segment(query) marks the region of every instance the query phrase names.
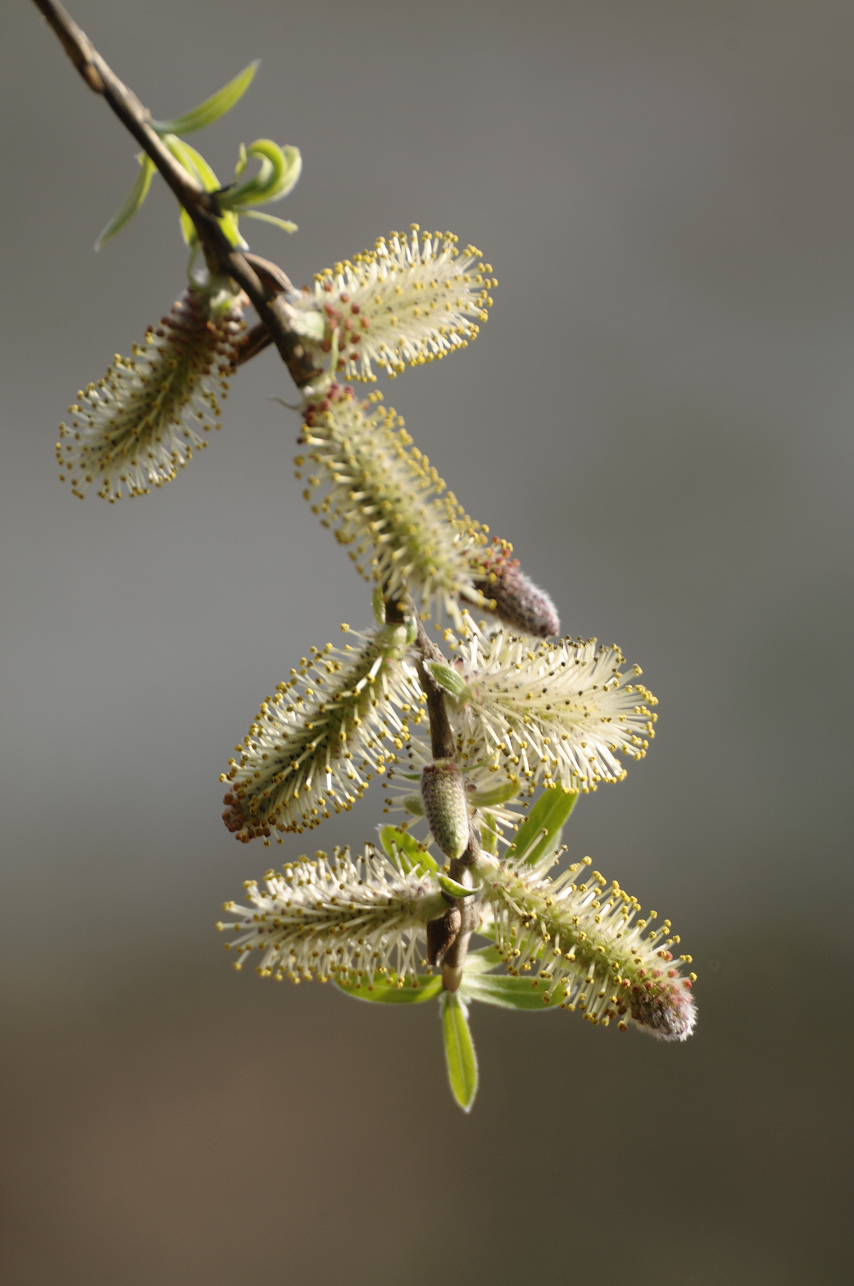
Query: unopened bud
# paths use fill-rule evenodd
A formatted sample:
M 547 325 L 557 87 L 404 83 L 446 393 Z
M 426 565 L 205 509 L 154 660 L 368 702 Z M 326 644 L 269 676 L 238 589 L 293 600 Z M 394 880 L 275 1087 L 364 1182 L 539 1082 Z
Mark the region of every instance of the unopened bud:
M 546 638 L 560 634 L 560 622 L 556 607 L 547 593 L 536 586 L 522 571 L 518 559 L 509 556 L 513 549 L 504 542 L 496 540 L 488 549 L 479 551 L 473 562 L 475 586 L 492 605 L 487 610 L 514 630 L 525 632 L 539 638 Z
M 446 758 L 424 766 L 421 779 L 421 791 L 425 814 L 431 831 L 442 852 L 452 860 L 460 859 L 469 844 L 469 819 L 465 788 L 455 762 Z

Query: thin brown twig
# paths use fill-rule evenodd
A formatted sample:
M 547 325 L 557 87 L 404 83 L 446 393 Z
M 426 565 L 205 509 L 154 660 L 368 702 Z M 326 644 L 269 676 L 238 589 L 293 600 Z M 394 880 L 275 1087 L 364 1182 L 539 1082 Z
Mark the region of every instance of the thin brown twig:
M 416 616 L 417 630 L 416 644 L 419 654 L 416 667 L 422 689 L 426 697 L 431 739 L 431 751 L 434 759 L 443 759 L 454 758 L 456 752 L 455 741 L 447 711 L 446 693 L 428 668 L 428 661 L 445 661 L 445 657 L 429 637 L 419 616 Z
M 33 0 L 58 37 L 70 59 L 92 91 L 101 95 L 150 158 L 194 224 L 210 271 L 233 279 L 249 298 L 298 387 L 311 383 L 320 374 L 300 338 L 289 323 L 289 306 L 283 291 L 269 288 L 244 254 L 230 244 L 218 221 L 221 214 L 215 194 L 206 192 L 198 181 L 177 162 L 150 123 L 151 114 L 112 71 L 86 35 L 57 0 Z

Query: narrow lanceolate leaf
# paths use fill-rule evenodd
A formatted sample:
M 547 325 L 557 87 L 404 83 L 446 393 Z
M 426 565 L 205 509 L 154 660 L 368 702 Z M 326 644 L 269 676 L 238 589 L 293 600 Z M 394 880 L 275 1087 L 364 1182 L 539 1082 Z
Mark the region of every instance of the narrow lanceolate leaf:
M 351 547 L 350 556 L 365 577 L 382 585 L 387 598 L 408 590 L 426 604 L 436 600 L 450 612 L 460 597 L 479 602 L 460 543 L 461 525 L 471 523 L 425 456 L 415 449 L 396 412 L 379 405 L 380 394 L 374 394 L 365 402 L 356 401 L 351 389 L 333 384 L 324 398 L 306 405 L 301 441 L 311 453 L 296 457 L 297 468 L 310 470 L 304 495 L 325 525 L 333 528 L 340 543 Z
M 277 226 L 282 230 L 290 234 L 294 233 L 298 231 L 298 226 L 292 221 L 282 219 L 264 212 L 249 209 L 240 211 L 245 216 Z
M 438 871 L 439 867 L 435 860 L 414 837 L 399 827 L 388 825 L 379 830 L 382 847 L 386 853 L 405 874 L 415 870 L 427 870 Z
M 537 986 L 536 978 L 532 981 L 526 978 L 471 971 L 465 967 L 463 981 L 459 989 L 465 999 L 502 1008 L 534 1012 L 543 1012 L 560 1007 L 563 995 L 560 989 L 551 992 L 549 1000 L 545 1000 L 542 986 Z
M 485 856 L 477 866 L 487 913 L 479 931 L 493 938 L 512 977 L 530 976 L 530 989 L 539 994 L 541 1004 L 581 1010 L 589 1021 L 606 1026 L 613 1019 L 624 1030 L 629 1019 L 645 1031 L 667 1040 L 685 1040 L 694 1028 L 696 1016 L 691 987 L 696 975 L 683 976 L 680 966 L 691 962 L 688 955 L 675 962 L 670 948 L 679 942 L 666 919 L 660 928 L 649 928 L 657 913 L 642 919 L 640 904 L 614 882 L 609 885 L 601 874 L 589 870 L 590 858 L 571 866 L 553 881 L 545 873 L 554 860 L 548 857 L 536 867 L 500 864 Z M 495 988 L 493 1003 L 498 1003 L 499 989 Z
M 458 647 L 460 669 L 467 682 L 467 697 L 449 710 L 458 734 L 458 757 L 464 763 L 489 761 L 492 770 L 523 786 L 537 783 L 585 793 L 596 789 L 599 783 L 620 781 L 627 775 L 616 754 L 622 753 L 636 760 L 643 758 L 654 733 L 656 698 L 637 680 L 641 673 L 639 666 L 624 670 L 625 659 L 617 646 L 598 646 L 595 639 L 535 643 L 502 631 L 487 636 L 467 617 L 468 637 Z
M 153 175 L 156 168 L 152 160 L 144 152 L 137 155 L 140 171 L 127 197 L 113 217 L 102 231 L 95 244 L 95 251 L 99 250 L 108 241 L 124 226 L 142 205 L 148 193 Z
M 174 134 L 165 134 L 162 141 L 178 161 L 188 172 L 200 182 L 205 190 L 211 192 L 219 191 L 220 185 L 219 179 L 204 157 L 198 151 Z M 245 245 L 240 237 L 236 214 L 226 210 L 218 222 L 231 245 Z M 186 210 L 181 208 L 179 220 L 185 242 L 192 247 L 196 245 L 198 240 L 195 227 Z
M 440 1008 L 447 1068 L 451 1090 L 458 1105 L 467 1113 L 471 1110 L 478 1087 L 478 1064 L 468 1022 L 466 1002 L 456 993 L 446 991 L 441 997 Z
M 406 980 L 392 972 L 384 981 L 376 980 L 372 983 L 352 984 L 336 980 L 336 985 L 348 995 L 354 998 L 374 1003 L 393 1004 L 416 1004 L 436 1000 L 442 992 L 442 979 L 441 974 L 429 976 L 412 976 Z
M 239 969 L 253 950 L 261 954 L 256 970 L 263 977 L 334 980 L 361 993 L 382 984 L 415 991 L 425 985 L 427 1000 L 437 991 L 415 976 L 426 934 L 426 923 L 441 914 L 446 906 L 431 873 L 402 873 L 385 855 L 366 845 L 362 856 L 353 858 L 348 849 L 335 849 L 331 856 L 319 851 L 314 859 L 286 865 L 281 872 L 268 871 L 262 889 L 255 880 L 244 883 L 248 907 L 227 901 L 223 909 L 237 918 L 216 925 L 222 931 L 233 931 L 236 936 L 225 948 L 237 954 L 235 968 Z
M 562 828 L 573 809 L 579 793 L 567 791 L 560 787 L 554 787 L 543 791 L 539 798 L 518 830 L 507 852 L 507 860 L 515 860 L 517 865 L 521 864 L 533 866 L 556 851 L 559 844 Z
M 264 703 L 222 781 L 230 782 L 223 819 L 228 829 L 243 843 L 260 836 L 268 842 L 272 833 L 312 829 L 332 812 L 349 811 L 375 773 L 383 773 L 409 736 L 409 723 L 417 724 L 422 718 L 422 697 L 414 668 L 404 659 L 410 638 L 405 625 L 387 625 L 368 636 L 356 635 L 358 647 L 314 649 Z
M 217 92 L 186 113 L 167 121 L 152 121 L 151 125 L 161 136 L 167 134 L 183 135 L 209 126 L 233 108 L 249 87 L 257 70 L 260 60 L 255 60 Z
M 538 638 L 547 638 L 557 635 L 560 630 L 559 616 L 551 597 L 531 581 L 521 569 L 518 559 L 512 557 L 512 546 L 496 537 L 487 548 L 474 549 L 471 557 L 476 586 L 488 604 L 486 609 L 516 633 L 526 633 Z
M 226 396 L 236 360 L 236 344 L 243 326 L 241 298 L 223 289 L 214 291 L 189 288 L 159 325 L 148 329 L 144 344 L 133 346 L 131 358 L 117 355 L 103 379 L 78 392 L 78 401 L 69 408 L 70 422 L 61 424 L 57 453 L 61 481 L 69 480 L 73 493 L 82 498 L 94 482 L 100 496 L 112 502 L 126 496 L 142 495 L 170 480 L 208 440 L 199 434 L 220 427 L 220 400 Z
M 464 346 L 479 333 L 478 322 L 485 322 L 492 302 L 490 291 L 497 284 L 490 265 L 482 262 L 479 250 L 469 245 L 460 253 L 455 235 L 423 232 L 413 223 L 409 234 L 393 233 L 377 240 L 375 247 L 316 275 L 314 289 L 303 296 L 300 309 L 322 313 L 326 320 L 325 352 L 330 350 L 335 336 L 339 356 L 336 368 L 346 377 L 375 381 L 374 365 L 393 376 L 411 365 L 432 361 Z

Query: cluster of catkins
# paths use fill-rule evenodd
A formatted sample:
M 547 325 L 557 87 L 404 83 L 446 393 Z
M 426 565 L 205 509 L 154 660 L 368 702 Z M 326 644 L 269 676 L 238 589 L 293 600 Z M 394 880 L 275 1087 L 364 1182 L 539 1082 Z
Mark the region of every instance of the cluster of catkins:
M 316 365 L 316 378 L 303 388 L 297 471 L 307 502 L 374 587 L 374 625 L 362 634 L 343 626 L 344 645 L 313 648 L 267 696 L 225 771 L 224 823 L 239 841 L 271 844 L 351 808 L 375 778 L 385 779 L 384 813 L 398 813 L 356 857 L 348 848 L 305 857 L 244 886 L 246 905 L 225 904 L 237 969 L 255 951 L 261 976 L 329 979 L 362 999 L 441 1000 L 464 1025 L 471 1000 L 517 1008 L 577 1008 L 595 1025 L 635 1025 L 665 1039 L 684 1039 L 694 1027 L 692 984 L 668 921 L 654 928 L 635 899 L 580 860 L 552 877 L 563 853 L 560 830 L 579 794 L 623 779 L 626 761 L 642 759 L 654 734 L 655 699 L 616 647 L 560 635 L 556 606 L 522 571 L 510 545 L 470 518 L 377 391 L 359 396 L 346 381 L 376 382 L 375 367 L 393 377 L 410 365 L 433 361 L 469 344 L 492 306 L 493 270 L 474 247 L 413 227 L 318 275 L 311 289 L 285 292 L 286 313 Z M 194 282 L 130 359 L 117 358 L 104 380 L 79 394 L 57 448 L 63 476 L 81 496 L 92 482 L 108 500 L 142 494 L 172 478 L 204 441 L 240 356 L 243 298 L 228 279 Z M 440 629 L 444 652 L 424 629 L 432 618 Z M 456 1085 L 457 1100 L 470 1107 L 474 1089 Z

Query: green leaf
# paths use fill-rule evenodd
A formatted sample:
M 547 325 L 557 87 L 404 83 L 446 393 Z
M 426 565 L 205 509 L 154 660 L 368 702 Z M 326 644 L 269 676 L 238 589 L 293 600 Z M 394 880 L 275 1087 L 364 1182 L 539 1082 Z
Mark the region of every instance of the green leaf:
M 185 210 L 181 209 L 179 215 L 179 220 L 182 233 L 185 243 L 189 246 L 194 246 L 197 240 L 197 236 L 194 224 Z
M 554 851 L 560 842 L 561 828 L 569 816 L 578 798 L 578 792 L 565 792 L 561 786 L 545 789 L 517 833 L 507 852 L 507 858 L 521 857 L 525 864 L 533 865 L 549 853 Z
M 565 996 L 562 987 L 555 985 L 549 990 L 549 981 L 473 971 L 466 969 L 460 989 L 468 999 L 504 1008 L 536 1012 L 545 1011 L 558 1006 Z M 547 1002 L 543 998 L 547 995 L 551 996 Z
M 443 891 L 453 898 L 471 897 L 480 890 L 478 888 L 471 888 L 459 883 L 441 872 L 438 876 L 438 882 Z
M 202 155 L 194 148 L 177 137 L 172 132 L 163 136 L 163 141 L 171 153 L 188 172 L 199 181 L 206 191 L 217 191 L 221 185 L 215 173 Z
M 233 108 L 248 88 L 252 81 L 259 65 L 259 60 L 255 60 L 216 93 L 185 114 L 168 121 L 151 121 L 152 127 L 162 136 L 168 133 L 179 135 L 193 132 L 206 127 L 213 123 Z
M 151 180 L 156 168 L 152 160 L 144 153 L 139 153 L 136 158 L 141 168 L 129 194 L 116 213 L 102 231 L 95 244 L 95 251 L 99 250 L 109 240 L 124 226 L 142 205 L 149 191 Z
M 469 796 L 469 800 L 472 805 L 479 808 L 487 808 L 499 806 L 518 795 L 520 788 L 519 783 L 507 782 L 491 790 L 475 791 Z
M 439 871 L 438 864 L 432 856 L 421 847 L 414 837 L 398 827 L 387 825 L 379 830 L 380 841 L 386 853 L 400 868 L 405 875 L 413 871 Z
M 463 677 L 445 662 L 428 662 L 428 667 L 436 681 L 456 700 L 463 696 L 468 690 L 468 685 Z
M 471 1110 L 478 1087 L 478 1071 L 476 1055 L 469 1027 L 465 1002 L 455 992 L 443 992 L 440 1002 L 440 1009 L 448 1074 L 452 1093 L 459 1106 L 467 1113 Z
M 168 134 L 162 139 L 172 154 L 179 162 L 202 186 L 206 191 L 215 192 L 220 188 L 220 183 L 215 173 L 199 152 L 173 134 Z M 237 217 L 227 210 L 219 221 L 224 232 L 232 245 L 239 245 L 243 242 L 239 234 Z M 185 242 L 190 246 L 195 246 L 197 239 L 194 225 L 185 210 L 180 211 L 180 223 Z
M 481 845 L 484 852 L 494 855 L 497 853 L 498 837 L 498 831 L 493 817 L 491 813 L 487 811 L 483 814 L 481 826 Z
M 442 992 L 442 981 L 441 974 L 419 978 L 417 987 L 409 980 L 404 981 L 403 986 L 398 986 L 394 974 L 391 980 L 385 978 L 376 978 L 371 988 L 367 984 L 353 985 L 336 982 L 338 989 L 352 997 L 369 1002 L 391 1004 L 417 1004 L 435 999 Z
M 245 166 L 245 157 L 256 157 L 260 162 L 260 167 L 256 175 L 242 183 L 229 187 L 219 198 L 223 209 L 237 209 L 280 199 L 292 189 L 300 175 L 302 163 L 299 150 L 291 146 L 281 147 L 270 139 L 258 139 L 241 152 L 238 168 L 239 174 Z
M 504 956 L 493 944 L 468 952 L 464 968 L 465 976 L 471 972 L 482 973 L 504 963 Z
M 294 233 L 298 231 L 298 225 L 291 221 L 282 219 L 264 212 L 249 209 L 241 212 L 247 217 L 266 222 L 277 226 L 288 233 Z

